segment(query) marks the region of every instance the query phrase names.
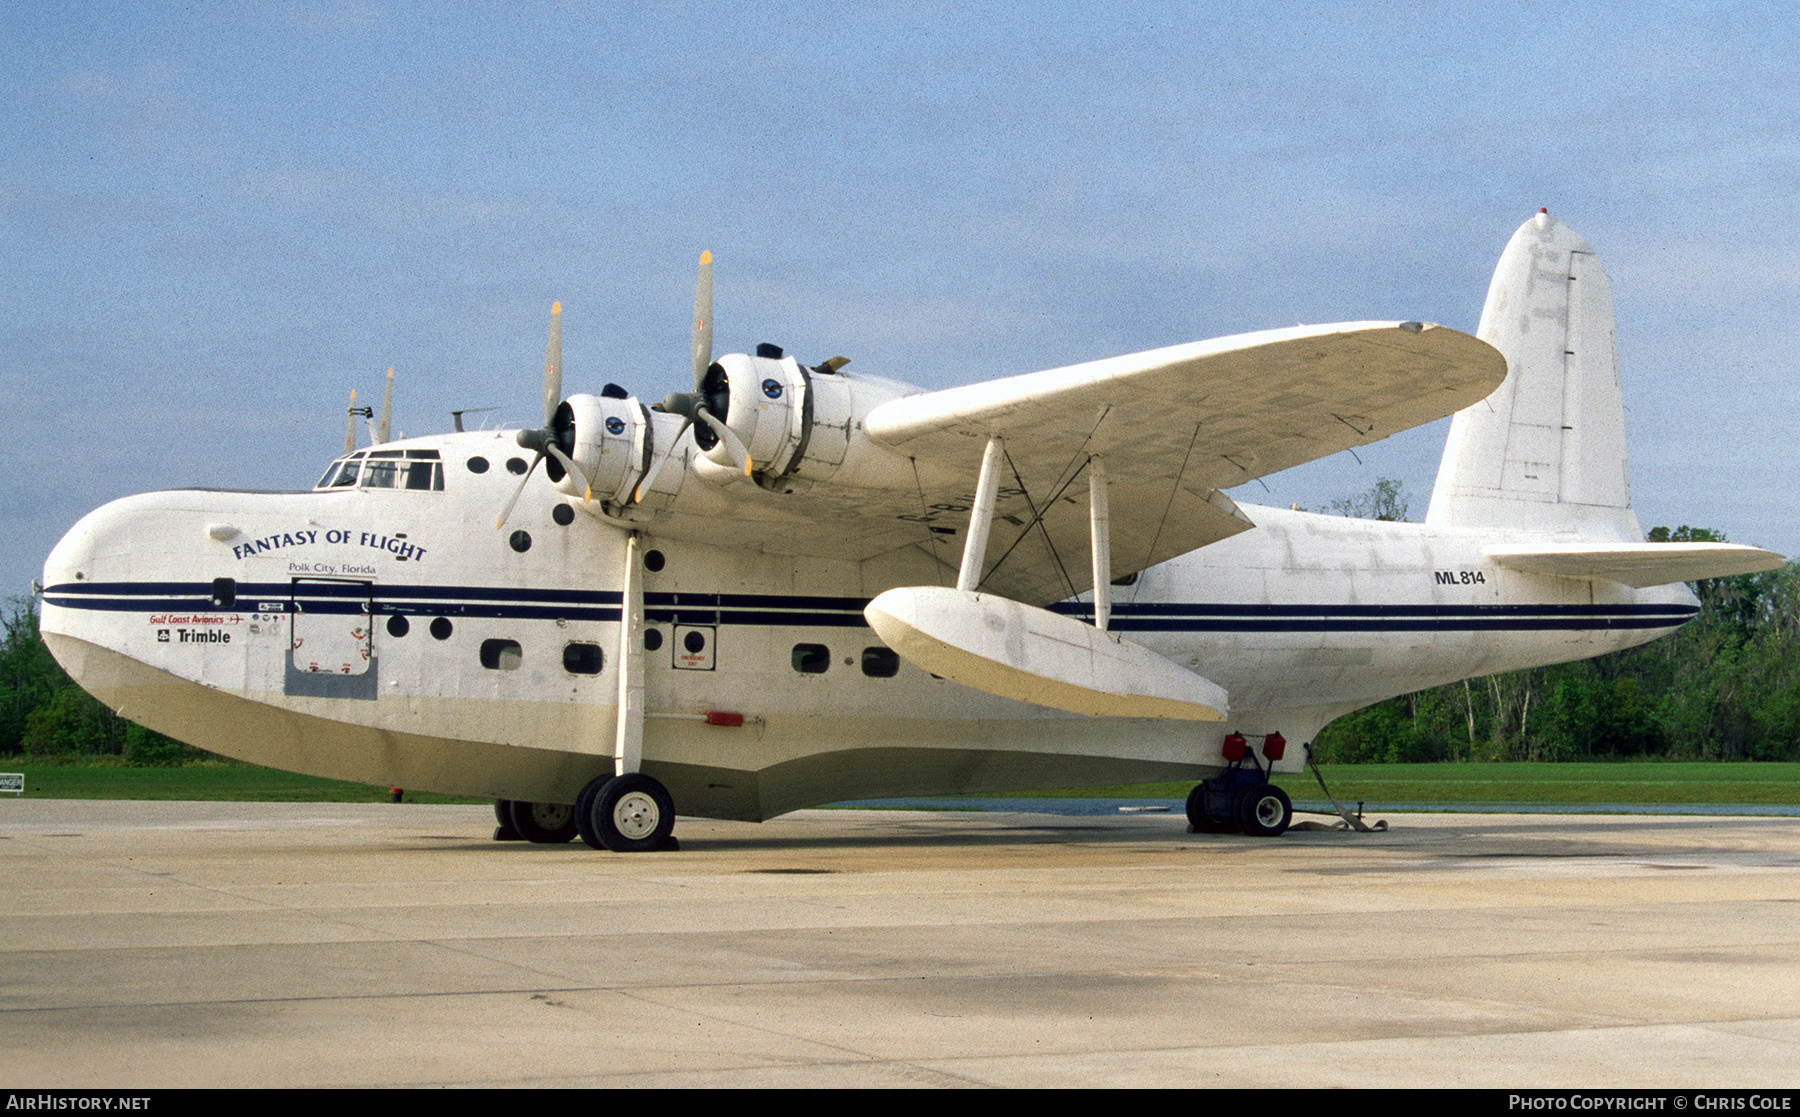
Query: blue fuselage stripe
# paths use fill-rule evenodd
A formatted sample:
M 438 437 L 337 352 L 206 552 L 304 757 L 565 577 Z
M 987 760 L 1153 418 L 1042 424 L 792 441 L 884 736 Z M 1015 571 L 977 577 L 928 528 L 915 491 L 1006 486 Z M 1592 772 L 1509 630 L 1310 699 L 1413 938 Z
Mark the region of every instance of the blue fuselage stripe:
M 71 583 L 46 588 L 45 603 L 71 609 L 154 614 L 253 612 L 361 613 L 366 605 L 373 613 L 507 619 L 618 622 L 622 610 L 619 591 L 387 585 L 308 580 L 294 583 L 238 583 L 232 606 L 215 605 L 211 583 Z M 1604 630 L 1673 628 L 1693 618 L 1698 608 L 1680 605 L 1459 605 L 1228 604 L 1160 603 L 1115 603 L 1111 626 L 1114 631 L 1239 633 Z M 758 594 L 645 593 L 645 618 L 653 624 L 866 628 L 863 598 Z M 1050 607 L 1055 612 L 1083 618 L 1091 616 L 1091 605 L 1065 601 Z

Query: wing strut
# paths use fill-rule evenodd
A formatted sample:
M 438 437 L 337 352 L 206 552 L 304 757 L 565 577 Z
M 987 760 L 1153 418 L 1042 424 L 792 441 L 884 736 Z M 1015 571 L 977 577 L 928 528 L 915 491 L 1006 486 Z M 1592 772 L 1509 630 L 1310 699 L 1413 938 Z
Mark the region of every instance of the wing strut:
M 959 591 L 976 592 L 981 584 L 987 546 L 996 502 L 1000 468 L 1005 456 L 1004 440 L 997 434 L 987 441 L 972 507 L 956 587 Z M 1111 554 L 1108 477 L 1104 458 L 1093 454 L 1088 460 L 1090 471 L 1090 541 L 1093 578 L 1094 626 L 1103 631 L 1109 627 L 1111 610 Z
M 1090 534 L 1093 583 L 1094 625 L 1103 632 L 1109 628 L 1111 608 L 1111 553 L 1107 474 L 1104 458 L 1092 455 L 1089 460 L 1090 470 Z
M 644 608 L 640 555 L 640 535 L 634 531 L 627 536 L 624 551 L 624 566 L 620 582 L 621 594 L 620 640 L 617 651 L 618 697 L 614 755 L 615 775 L 620 776 L 638 772 L 641 768 L 645 717 L 644 699 L 643 642 Z
M 1095 625 L 1001 596 L 978 593 L 1004 449 L 1003 439 L 995 433 L 986 443 L 956 588 L 900 586 L 880 594 L 865 607 L 863 615 L 877 635 L 903 659 L 938 676 L 998 696 L 1079 714 L 1220 722 L 1228 715 L 1229 697 L 1225 689 L 1145 647 L 1106 632 L 1110 619 L 1110 529 L 1107 467 L 1101 456 L 1090 457 L 1090 521 L 1094 579 Z
M 996 499 L 1000 464 L 1004 456 L 1004 442 L 997 434 L 990 437 L 984 452 L 956 588 L 961 591 L 972 592 L 978 588 L 981 579 Z

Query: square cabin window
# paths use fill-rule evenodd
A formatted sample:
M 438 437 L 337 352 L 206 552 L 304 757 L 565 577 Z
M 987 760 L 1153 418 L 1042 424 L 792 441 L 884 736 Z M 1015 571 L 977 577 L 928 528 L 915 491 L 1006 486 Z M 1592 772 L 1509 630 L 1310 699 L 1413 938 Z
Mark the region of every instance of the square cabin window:
M 566 671 L 573 674 L 596 675 L 602 672 L 604 662 L 602 648 L 599 644 L 580 642 L 571 642 L 565 646 L 563 653 L 563 664 Z
M 804 674 L 821 674 L 826 672 L 830 665 L 831 654 L 826 645 L 803 643 L 794 645 L 792 652 L 792 664 L 795 671 Z
M 479 658 L 482 666 L 490 670 L 511 671 L 519 669 L 522 659 L 522 647 L 517 641 L 506 639 L 489 639 L 483 641 L 479 650 Z
M 876 646 L 863 649 L 861 661 L 861 668 L 864 675 L 875 678 L 891 678 L 897 675 L 900 661 L 897 653 L 883 646 Z

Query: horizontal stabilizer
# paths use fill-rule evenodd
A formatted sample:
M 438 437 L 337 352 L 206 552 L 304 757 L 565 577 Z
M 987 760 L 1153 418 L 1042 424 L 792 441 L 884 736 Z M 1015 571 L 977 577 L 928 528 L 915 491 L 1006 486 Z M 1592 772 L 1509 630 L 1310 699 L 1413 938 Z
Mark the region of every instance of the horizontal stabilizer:
M 902 587 L 880 594 L 864 609 L 866 619 L 880 638 L 902 658 L 927 671 L 986 693 L 1078 714 L 1211 721 L 1224 720 L 1229 699 L 1225 689 L 1147 649 L 1072 618 L 1006 598 L 940 587 Z
M 1484 548 L 1484 554 L 1503 567 L 1530 573 L 1582 578 L 1602 578 L 1639 588 L 1778 569 L 1785 560 L 1780 554 L 1754 547 L 1723 543 L 1637 543 L 1599 542 L 1541 545 L 1497 545 Z

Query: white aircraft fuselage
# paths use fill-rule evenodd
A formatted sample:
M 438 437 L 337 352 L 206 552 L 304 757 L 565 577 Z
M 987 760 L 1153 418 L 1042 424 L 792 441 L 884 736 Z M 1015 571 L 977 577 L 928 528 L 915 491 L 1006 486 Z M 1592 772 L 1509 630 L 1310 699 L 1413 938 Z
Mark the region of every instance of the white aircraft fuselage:
M 1393 695 L 1463 678 L 1594 655 L 1647 642 L 1689 619 L 1697 605 L 1683 585 L 1647 589 L 1508 571 L 1481 553 L 1492 534 L 1246 506 L 1256 528 L 1150 569 L 1117 590 L 1111 628 L 1225 686 L 1234 699 L 1229 722 L 1206 722 L 1077 716 L 984 694 L 885 658 L 861 611 L 873 595 L 914 578 L 911 568 L 874 578 L 868 564 L 761 555 L 650 536 L 643 551 L 646 640 L 644 770 L 667 783 L 685 814 L 761 819 L 816 802 L 867 797 L 1199 778 L 1221 766 L 1220 741 L 1231 730 L 1307 741 L 1334 716 Z M 505 463 L 524 463 L 510 431 L 413 439 L 383 448 L 436 451 L 445 473 L 443 491 L 345 488 L 310 493 L 160 492 L 114 502 L 83 519 L 48 560 L 44 631 L 57 657 L 121 714 L 203 748 L 262 764 L 355 781 L 507 799 L 564 802 L 613 760 L 622 529 L 584 515 L 556 524 L 551 500 L 522 501 L 504 533 L 484 525 L 517 481 Z M 1276 764 L 1292 771 L 1304 762 L 1298 748 Z M 229 598 L 214 599 L 214 579 L 230 580 Z M 523 553 L 508 544 L 518 530 L 532 541 Z
M 696 331 L 696 394 L 653 409 L 613 392 L 563 402 L 548 375 L 545 431 L 459 433 L 385 443 L 339 459 L 312 492 L 167 491 L 116 500 L 79 521 L 47 559 L 41 630 L 53 653 L 87 689 L 136 722 L 209 750 L 269 766 L 366 783 L 588 809 L 603 784 L 637 773 L 661 784 L 682 814 L 750 820 L 844 799 L 1207 778 L 1227 767 L 1230 735 L 1291 741 L 1258 763 L 1293 772 L 1331 718 L 1394 695 L 1466 678 L 1612 652 L 1662 636 L 1698 611 L 1681 579 L 1771 566 L 1778 555 L 1646 546 L 1630 511 L 1606 279 L 1581 239 L 1540 215 L 1513 238 L 1488 299 L 1480 341 L 1419 323 L 1372 323 L 1251 335 L 934 394 L 766 353 L 710 363 L 710 324 Z M 1380 522 L 1232 504 L 1218 486 L 1460 408 L 1426 524 Z M 1169 717 L 1087 715 L 1082 656 L 1098 676 L 1149 660 L 1195 685 Z M 871 600 L 892 590 L 962 633 L 883 642 Z M 1092 622 L 1094 584 L 1110 591 L 1110 619 L 1068 668 L 1070 618 Z M 627 831 L 656 807 L 636 783 L 613 820 Z M 1129 685 L 1095 685 L 1105 709 L 1132 709 Z M 537 476 L 531 449 L 547 444 L 555 467 Z M 1006 630 L 1001 605 L 1038 627 Z M 1093 537 L 1091 565 L 1068 541 Z

